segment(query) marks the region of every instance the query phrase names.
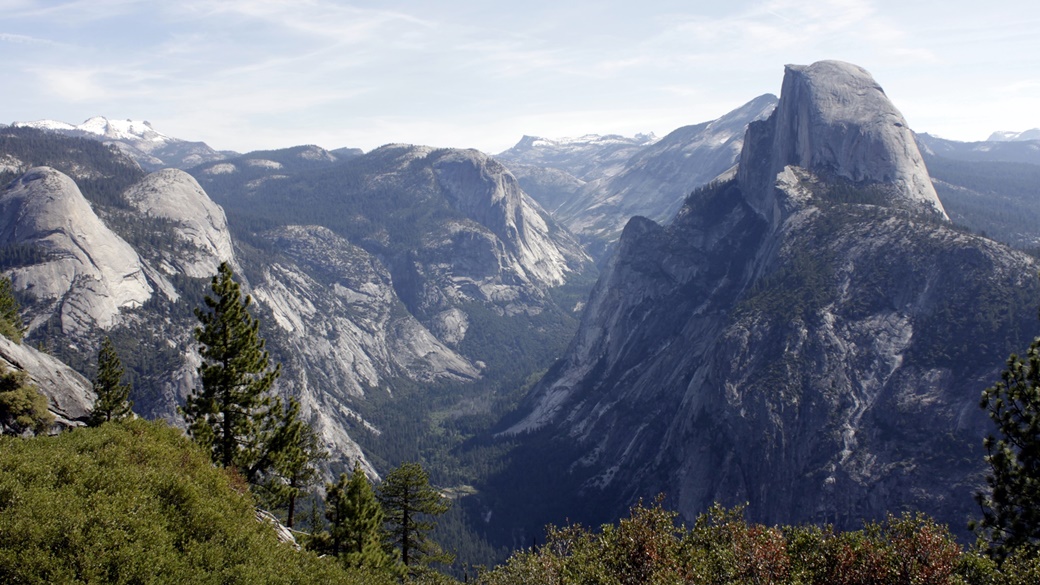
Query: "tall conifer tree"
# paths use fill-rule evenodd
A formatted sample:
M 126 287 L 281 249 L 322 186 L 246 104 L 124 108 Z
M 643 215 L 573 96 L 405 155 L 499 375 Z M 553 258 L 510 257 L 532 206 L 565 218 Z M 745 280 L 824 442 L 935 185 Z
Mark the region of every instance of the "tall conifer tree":
M 132 413 L 132 403 L 129 399 L 131 385 L 121 383 L 124 371 L 121 361 L 110 338 L 106 337 L 102 340 L 98 355 L 98 370 L 92 387 L 97 397 L 89 422 L 89 426 L 97 426 L 107 421 L 123 419 Z
M 341 473 L 338 483 L 327 485 L 326 516 L 330 523 L 330 533 L 333 551 L 343 560 L 345 566 L 381 570 L 392 568 L 393 560 L 383 547 L 383 511 L 358 461 L 350 476 Z
M 990 488 L 989 492 L 975 494 L 982 509 L 983 519 L 973 526 L 986 539 L 990 555 L 1000 560 L 1017 549 L 1024 549 L 1034 554 L 1040 550 L 1040 336 L 1031 343 L 1024 360 L 1014 353 L 1009 357 L 1001 381 L 983 392 L 981 403 L 1001 435 L 999 439 L 991 435 L 984 440 L 991 472 L 986 478 Z
M 259 321 L 250 314 L 251 297 L 243 295 L 227 262 L 223 262 L 211 283 L 212 296 L 207 295 L 204 300 L 207 309 L 196 309 L 195 313 L 201 324 L 194 332 L 203 361 L 198 370 L 202 381 L 201 388 L 196 388 L 188 398 L 182 410 L 193 438 L 210 451 L 213 461 L 224 467 L 237 467 L 247 471 L 253 468 L 262 451 L 261 436 L 265 417 L 271 416 L 271 401 L 268 392 L 280 373 L 280 366 L 271 368 L 264 341 L 259 334 Z
M 264 455 L 257 463 L 258 471 L 269 468 L 270 472 L 268 486 L 277 506 L 287 508 L 287 519 L 286 524 L 290 529 L 294 526 L 297 499 L 318 479 L 319 473 L 316 463 L 327 458 L 328 454 L 321 446 L 319 437 L 312 427 L 300 418 L 300 404 L 295 398 L 291 398 L 287 407 L 283 409 L 278 399 L 274 411 L 278 415 L 271 420 L 272 430 L 266 434 Z
M 426 471 L 417 463 L 405 463 L 387 474 L 378 489 L 378 498 L 385 512 L 390 543 L 400 551 L 403 564 L 410 567 L 418 562 L 452 562 L 453 556 L 445 553 L 427 535 L 437 525 L 429 517 L 443 515 L 450 507 L 450 502 L 431 486 Z

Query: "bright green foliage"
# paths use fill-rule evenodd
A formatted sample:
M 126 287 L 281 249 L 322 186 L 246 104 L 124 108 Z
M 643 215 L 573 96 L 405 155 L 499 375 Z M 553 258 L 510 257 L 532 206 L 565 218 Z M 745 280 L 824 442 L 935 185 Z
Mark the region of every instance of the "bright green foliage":
M 1014 353 L 1010 356 L 1000 381 L 983 392 L 981 404 L 997 427 L 1001 438 L 989 436 L 984 440 L 991 472 L 986 478 L 991 491 L 975 495 L 984 515 L 975 528 L 986 541 L 988 554 L 1000 560 L 1015 550 L 1024 550 L 1033 555 L 1040 553 L 1040 337 L 1036 337 L 1030 346 L 1024 360 Z
M 325 514 L 330 524 L 329 544 L 331 553 L 341 558 L 345 566 L 365 568 L 383 571 L 393 570 L 394 560 L 383 546 L 383 511 L 358 461 L 350 475 L 341 474 L 337 483 L 327 485 L 326 506 Z
M 128 400 L 131 389 L 130 385 L 122 383 L 124 369 L 114 346 L 109 338 L 105 337 L 102 341 L 98 356 L 97 365 L 98 370 L 93 385 L 93 389 L 97 397 L 93 410 L 88 421 L 90 426 L 98 426 L 104 422 L 122 419 L 132 414 L 132 402 Z
M 18 343 L 20 343 L 25 330 L 20 314 L 20 306 L 14 295 L 11 281 L 7 276 L 0 279 L 0 334 Z
M 544 547 L 515 553 L 505 565 L 483 573 L 477 581 L 483 585 L 500 585 L 552 583 L 562 585 L 593 583 L 605 585 L 643 584 L 664 585 L 692 583 L 714 585 L 772 584 L 777 585 L 886 585 L 890 584 L 951 585 L 966 583 L 1002 583 L 992 567 L 983 564 L 975 574 L 980 579 L 966 582 L 960 559 L 965 556 L 948 531 L 922 516 L 889 517 L 884 523 L 870 523 L 861 531 L 835 534 L 831 529 L 815 527 L 778 528 L 746 523 L 740 509 L 728 510 L 716 506 L 698 519 L 690 530 L 676 523 L 676 514 L 662 508 L 660 498 L 652 507 L 635 506 L 628 517 L 595 533 L 578 526 L 549 529 Z
M 444 514 L 450 508 L 450 502 L 431 486 L 426 471 L 417 463 L 405 463 L 388 473 L 378 488 L 378 500 L 382 505 L 386 520 L 389 543 L 400 551 L 402 563 L 407 567 L 432 562 L 452 562 L 452 555 L 444 553 L 427 535 L 436 525 L 429 517 Z
M 25 373 L 21 371 L 9 371 L 4 368 L 0 367 L 0 426 L 18 435 L 30 430 L 37 434 L 46 432 L 53 424 L 55 419 L 48 409 L 48 399 L 33 385 L 28 381 Z
M 0 583 L 302 583 L 391 584 L 394 580 L 360 571 L 346 572 L 338 563 L 318 558 L 313 554 L 279 542 L 270 526 L 256 519 L 251 497 L 233 489 L 232 473 L 213 467 L 207 455 L 167 424 L 137 419 L 28 440 L 0 437 L 0 566 Z
M 297 501 L 319 477 L 317 462 L 328 458 L 328 453 L 322 449 L 318 436 L 309 424 L 300 419 L 300 403 L 293 397 L 286 408 L 282 409 L 280 400 L 275 400 L 275 412 L 278 417 L 271 417 L 269 424 L 274 427 L 265 433 L 263 454 L 256 466 L 268 470 L 262 490 L 274 506 L 287 509 L 286 526 L 294 527 Z
M 270 370 L 268 352 L 264 350 L 265 342 L 259 335 L 259 321 L 249 313 L 251 298 L 243 295 L 229 265 L 224 261 L 210 283 L 213 296 L 205 296 L 206 310 L 196 309 L 196 315 L 202 326 L 195 329 L 195 337 L 199 344 L 203 363 L 199 368 L 202 385 L 187 398 L 183 412 L 193 438 L 211 453 L 213 461 L 224 467 L 236 467 L 246 471 L 255 470 L 255 464 L 262 455 L 261 436 L 265 418 L 273 414 L 268 392 L 280 372 L 280 365 Z

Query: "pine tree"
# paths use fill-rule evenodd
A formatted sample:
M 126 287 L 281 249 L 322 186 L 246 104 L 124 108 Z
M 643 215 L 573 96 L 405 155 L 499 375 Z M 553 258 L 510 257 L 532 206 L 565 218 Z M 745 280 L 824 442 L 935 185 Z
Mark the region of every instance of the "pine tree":
M 264 340 L 258 335 L 259 323 L 249 312 L 251 297 L 243 295 L 229 265 L 224 261 L 210 283 L 213 296 L 205 296 L 206 310 L 196 309 L 195 313 L 202 326 L 194 329 L 203 363 L 198 369 L 202 383 L 187 399 L 182 411 L 194 440 L 210 451 L 213 461 L 221 466 L 252 470 L 262 451 L 261 437 L 264 420 L 273 414 L 268 393 L 280 372 L 280 365 L 271 370 Z
M 130 385 L 122 383 L 124 369 L 112 342 L 106 336 L 102 341 L 98 356 L 98 370 L 93 385 L 93 389 L 97 397 L 88 422 L 89 426 L 98 426 L 104 422 L 125 418 L 132 413 L 132 402 L 128 400 L 131 389 Z
M 388 570 L 393 567 L 393 560 L 384 548 L 382 543 L 384 518 L 383 511 L 358 461 L 350 476 L 342 473 L 336 484 L 327 484 L 326 516 L 330 524 L 331 547 L 334 554 L 340 557 L 347 567 Z
M 388 473 L 378 489 L 378 498 L 383 507 L 388 527 L 389 542 L 400 551 L 402 564 L 409 567 L 417 563 L 439 562 L 450 563 L 453 559 L 452 555 L 443 553 L 438 545 L 426 536 L 437 526 L 432 520 L 421 518 L 445 514 L 450 507 L 450 502 L 431 486 L 426 471 L 417 463 L 406 463 Z
M 294 525 L 297 499 L 316 481 L 319 475 L 318 462 L 328 458 L 328 453 L 322 449 L 318 435 L 311 426 L 300 418 L 300 403 L 293 397 L 286 408 L 282 410 L 280 401 L 276 401 L 275 413 L 280 413 L 273 421 L 274 427 L 265 439 L 264 455 L 258 462 L 257 467 L 270 469 L 269 489 L 278 506 L 285 506 L 287 510 L 287 526 L 291 529 Z
M 20 306 L 14 295 L 13 286 L 11 281 L 7 276 L 0 279 L 0 335 L 7 337 L 16 343 L 20 343 L 25 330 L 20 314 Z
M 1014 353 L 1010 356 L 1000 381 L 983 392 L 981 404 L 997 427 L 1001 437 L 988 436 L 984 442 L 991 473 L 986 478 L 990 488 L 989 493 L 976 493 L 976 499 L 982 508 L 983 518 L 973 526 L 987 542 L 989 555 L 1000 560 L 1017 549 L 1026 549 L 1033 553 L 1040 551 L 1040 337 L 1036 337 L 1030 346 L 1024 360 Z

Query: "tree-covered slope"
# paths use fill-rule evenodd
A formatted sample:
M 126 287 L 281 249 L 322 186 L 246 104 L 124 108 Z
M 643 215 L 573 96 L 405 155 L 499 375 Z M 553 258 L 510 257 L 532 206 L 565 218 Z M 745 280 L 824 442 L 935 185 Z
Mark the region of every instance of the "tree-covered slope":
M 1028 250 L 1040 249 L 1040 164 L 997 160 L 968 161 L 925 155 L 925 160 L 937 192 L 952 221 L 997 240 Z

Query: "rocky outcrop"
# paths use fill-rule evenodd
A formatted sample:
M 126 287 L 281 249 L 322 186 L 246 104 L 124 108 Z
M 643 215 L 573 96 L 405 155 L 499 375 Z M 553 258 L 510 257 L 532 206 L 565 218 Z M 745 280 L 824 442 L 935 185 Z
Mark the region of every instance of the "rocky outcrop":
M 265 268 L 263 280 L 257 283 L 253 295 L 260 304 L 268 308 L 291 347 L 286 353 L 306 363 L 300 368 L 301 384 L 341 399 L 364 396 L 366 391 L 386 388 L 388 380 L 398 376 L 424 382 L 447 379 L 470 380 L 479 377 L 479 371 L 465 359 L 443 344 L 405 311 L 395 293 L 389 272 L 377 259 L 325 228 L 317 226 L 289 226 L 272 231 L 266 237 L 294 264 L 273 263 Z
M 380 429 L 361 415 L 363 400 L 372 393 L 387 395 L 401 378 L 422 384 L 473 381 L 481 375 L 474 365 L 441 342 L 406 311 L 396 295 L 389 273 L 379 260 L 327 229 L 319 226 L 288 226 L 267 232 L 264 236 L 284 258 L 265 265 L 252 293 L 262 314 L 271 316 L 269 343 L 284 367 L 280 386 L 300 398 L 304 415 L 322 435 L 336 460 L 361 462 L 370 476 L 378 476 L 355 440 L 359 432 L 377 436 L 394 429 Z
M 548 215 L 521 190 L 515 178 L 500 163 L 476 151 L 449 150 L 437 153 L 431 160 L 431 166 L 437 181 L 450 203 L 468 218 L 490 230 L 498 241 L 502 242 L 511 257 L 500 260 L 515 264 L 510 268 L 521 278 L 541 286 L 557 286 L 564 283 L 568 274 L 588 259 L 577 243 L 565 232 L 550 233 Z
M 525 447 L 512 455 L 527 464 L 550 452 L 536 477 L 552 477 L 553 499 L 573 489 L 563 508 L 572 520 L 598 522 L 620 513 L 637 499 L 665 492 L 671 504 L 691 519 L 716 501 L 729 505 L 746 504 L 749 517 L 769 523 L 828 522 L 847 529 L 901 510 L 922 510 L 962 533 L 976 509 L 971 493 L 983 483 L 982 439 L 988 424 L 977 403 L 980 390 L 994 381 L 1008 353 L 1029 343 L 1037 288 L 1037 261 L 984 238 L 953 230 L 923 184 L 929 178 L 911 148 L 904 151 L 897 115 L 863 70 L 844 64 L 828 63 L 789 68 L 779 108 L 769 121 L 751 124 L 736 179 L 695 191 L 669 226 L 633 217 L 590 299 L 580 329 L 567 353 L 533 390 L 524 416 L 503 428 L 504 435 L 524 437 Z M 492 510 L 528 528 L 559 519 L 540 512 L 550 492 L 526 487 L 511 496 L 537 504 Z M 530 470 L 518 465 L 491 482 L 505 490 Z
M 171 222 L 173 232 L 182 244 L 180 253 L 176 255 L 171 247 L 163 251 L 163 262 L 160 268 L 167 274 L 179 273 L 194 278 L 207 278 L 215 274 L 221 262 L 228 261 L 235 265 L 232 241 L 223 209 L 212 201 L 193 177 L 185 172 L 174 169 L 166 169 L 150 174 L 134 185 L 124 194 L 130 205 L 146 217 L 159 218 Z
M 442 341 L 457 345 L 467 330 L 454 311 L 468 312 L 472 303 L 501 315 L 538 314 L 551 302 L 547 292 L 591 268 L 591 261 L 568 231 L 560 228 L 519 186 L 514 176 L 495 160 L 474 150 L 439 149 L 408 145 L 387 145 L 322 173 L 302 174 L 282 185 L 260 188 L 252 201 L 279 210 L 296 204 L 289 200 L 306 197 L 309 204 L 329 210 L 320 222 L 381 259 L 390 271 L 396 292 L 407 308 L 427 329 L 445 335 Z M 228 206 L 242 203 L 229 199 Z
M 0 335 L 0 364 L 9 370 L 25 372 L 30 383 L 37 387 L 48 399 L 50 412 L 55 416 L 56 424 L 60 427 L 69 427 L 82 425 L 89 416 L 96 398 L 90 382 L 80 374 L 62 362 L 53 357 L 24 344 L 18 344 Z
M 741 153 L 738 179 L 749 201 L 759 214 L 772 221 L 776 210 L 773 196 L 775 179 L 787 166 L 796 166 L 821 175 L 844 179 L 856 185 L 885 185 L 888 204 L 947 217 L 930 181 L 912 132 L 904 119 L 869 73 L 857 66 L 835 61 L 822 61 L 809 66 L 787 65 L 779 104 L 770 119 L 748 126 L 746 146 Z
M 32 295 L 35 301 L 29 327 L 30 332 L 54 314 L 59 316 L 62 330 L 68 333 L 83 332 L 92 327 L 109 328 L 119 321 L 121 311 L 138 307 L 152 297 L 153 289 L 145 273 L 146 269 L 135 250 L 107 227 L 97 216 L 74 182 L 64 174 L 47 167 L 32 168 L 0 195 L 0 245 L 31 250 L 37 262 L 12 268 L 8 272 L 16 290 Z

